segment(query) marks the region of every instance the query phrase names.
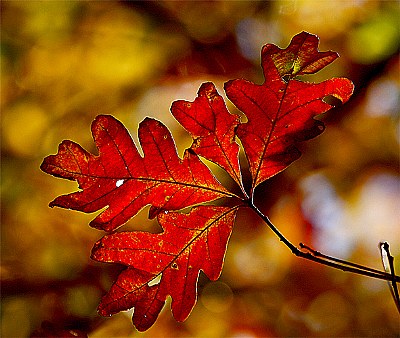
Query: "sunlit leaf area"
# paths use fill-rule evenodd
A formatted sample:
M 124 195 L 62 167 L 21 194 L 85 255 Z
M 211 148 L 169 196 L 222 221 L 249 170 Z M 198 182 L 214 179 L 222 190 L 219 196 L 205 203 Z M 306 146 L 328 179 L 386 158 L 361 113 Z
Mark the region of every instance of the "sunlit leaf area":
M 131 323 L 132 310 L 104 318 L 97 314 L 98 303 L 122 269 L 118 266 L 99 263 L 90 259 L 91 248 L 105 233 L 87 225 L 96 215 L 48 207 L 48 203 L 57 196 L 77 189 L 76 183 L 52 178 L 39 170 L 43 157 L 56 153 L 58 144 L 65 139 L 72 139 L 90 151 L 96 153 L 90 130 L 91 123 L 98 114 L 111 114 L 123 122 L 136 141 L 138 124 L 147 116 L 163 121 L 174 136 L 179 156 L 191 145 L 191 138 L 169 112 L 174 100 L 193 101 L 201 84 L 212 80 L 221 96 L 226 81 L 240 77 L 261 84 L 260 50 L 265 43 L 273 43 L 285 49 L 294 35 L 305 30 L 320 37 L 320 50 L 337 50 L 341 57 L 318 74 L 302 76 L 302 80 L 318 82 L 331 77 L 346 77 L 353 81 L 356 89 L 350 101 L 344 105 L 329 98 L 337 107 L 320 117 L 328 128 L 317 138 L 299 146 L 303 156 L 285 170 L 256 187 L 255 203 L 292 243 L 304 243 L 325 254 L 383 270 L 378 244 L 388 240 L 398 275 L 400 271 L 400 200 L 399 153 L 400 59 L 400 8 L 397 1 L 330 1 L 284 0 L 278 1 L 152 1 L 128 2 L 98 1 L 1 1 L 1 337 L 87 336 L 99 337 L 394 337 L 399 335 L 399 315 L 386 282 L 337 270 L 295 257 L 258 217 L 244 209 L 239 211 L 227 252 L 221 278 L 213 283 L 200 273 L 198 302 L 188 319 L 182 323 L 174 321 L 167 303 L 154 326 L 144 333 L 137 332 Z M 155 220 L 149 220 L 147 207 L 122 228 L 157 232 L 161 229 Z M 235 190 L 235 183 L 218 167 L 209 166 L 225 186 Z M 244 169 L 245 186 L 251 183 L 250 174 Z M 241 154 L 241 165 L 247 167 L 246 158 Z M 240 113 L 228 102 L 231 112 Z

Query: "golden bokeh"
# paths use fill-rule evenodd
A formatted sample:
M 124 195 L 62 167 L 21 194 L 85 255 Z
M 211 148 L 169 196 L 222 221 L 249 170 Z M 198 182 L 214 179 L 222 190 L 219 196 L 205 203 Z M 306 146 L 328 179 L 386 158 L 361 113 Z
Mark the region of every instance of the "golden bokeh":
M 342 57 L 311 79 L 316 81 L 335 76 L 348 77 L 356 84 L 356 91 L 349 103 L 334 109 L 322 117 L 328 128 L 319 138 L 301 145 L 302 158 L 258 188 L 255 203 L 294 244 L 304 242 L 328 254 L 381 269 L 378 241 L 389 240 L 399 273 L 400 250 L 399 107 L 400 88 L 399 71 L 399 7 L 397 1 L 179 1 L 175 2 L 55 1 L 1 1 L 1 337 L 30 337 L 34 332 L 79 330 L 93 337 L 177 337 L 398 336 L 398 315 L 386 283 L 338 271 L 296 258 L 257 217 L 244 210 L 240 211 L 228 249 L 223 272 L 219 281 L 211 282 L 201 273 L 199 280 L 199 302 L 185 323 L 174 322 L 168 303 L 152 328 L 140 335 L 132 325 L 129 311 L 105 319 L 95 313 L 98 303 L 121 269 L 89 260 L 91 247 L 103 234 L 87 225 L 96 216 L 48 207 L 48 203 L 56 196 L 77 190 L 76 184 L 45 175 L 39 168 L 44 156 L 56 153 L 58 144 L 65 139 L 72 139 L 90 151 L 96 152 L 90 133 L 91 122 L 97 114 L 112 114 L 121 120 L 136 139 L 137 125 L 146 116 L 152 116 L 166 123 L 174 136 L 180 155 L 191 141 L 169 112 L 170 103 L 177 99 L 194 100 L 201 82 L 213 81 L 223 95 L 223 82 L 242 77 L 261 83 L 260 52 L 262 44 L 273 43 L 285 48 L 293 35 L 305 30 L 320 36 L 322 50 L 337 50 Z M 126 228 L 157 229 L 157 225 L 147 220 L 147 208 Z M 212 167 L 218 177 L 228 186 L 233 183 L 219 169 Z

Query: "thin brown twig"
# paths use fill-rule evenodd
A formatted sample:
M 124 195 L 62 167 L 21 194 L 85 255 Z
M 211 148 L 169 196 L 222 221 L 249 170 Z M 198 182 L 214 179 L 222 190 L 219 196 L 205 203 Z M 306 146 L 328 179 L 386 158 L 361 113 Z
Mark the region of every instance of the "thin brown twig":
M 350 262 L 325 255 L 301 244 L 300 247 L 304 248 L 308 251 L 301 250 L 291 243 L 275 226 L 266 215 L 265 215 L 255 206 L 251 200 L 247 200 L 248 207 L 255 211 L 257 214 L 287 247 L 291 250 L 293 254 L 299 257 L 310 260 L 317 263 L 347 272 L 349 272 L 374 278 L 393 282 L 394 283 L 400 282 L 400 276 L 395 275 L 394 273 L 389 273 L 370 268 L 362 265 Z
M 326 255 L 316 250 L 315 250 L 308 246 L 303 243 L 299 243 L 300 248 L 305 249 L 313 255 L 317 257 L 321 257 L 331 261 L 350 266 L 368 271 L 374 272 L 377 273 L 382 273 L 382 271 L 372 268 L 366 267 L 362 265 L 355 263 L 354 263 L 340 259 Z

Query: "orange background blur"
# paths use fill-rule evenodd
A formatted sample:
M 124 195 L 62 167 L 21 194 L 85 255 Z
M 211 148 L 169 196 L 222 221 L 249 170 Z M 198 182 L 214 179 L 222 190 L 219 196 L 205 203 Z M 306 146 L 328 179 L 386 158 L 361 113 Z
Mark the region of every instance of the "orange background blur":
M 321 37 L 320 50 L 336 50 L 342 57 L 309 80 L 319 81 L 333 76 L 350 78 L 356 84 L 356 91 L 350 102 L 329 112 L 322 117 L 328 128 L 321 136 L 300 146 L 304 156 L 286 170 L 262 185 L 256 193 L 256 204 L 293 243 L 305 242 L 324 253 L 381 269 L 378 241 L 388 240 L 400 274 L 399 100 L 400 96 L 399 57 L 399 4 L 395 1 L 259 1 L 171 2 L 1 1 L 1 337 L 27 337 L 33 333 L 44 334 L 46 328 L 79 330 L 91 337 L 172 337 L 399 336 L 399 317 L 386 282 L 338 271 L 296 258 L 255 215 L 240 211 L 228 249 L 223 274 L 218 282 L 210 282 L 200 275 L 198 303 L 186 323 L 174 322 L 167 304 L 154 326 L 145 333 L 137 333 L 130 321 L 131 311 L 108 318 L 99 317 L 95 311 L 99 301 L 118 274 L 118 267 L 92 262 L 89 257 L 92 244 L 104 234 L 89 227 L 88 223 L 94 216 L 66 210 L 48 208 L 48 204 L 55 196 L 76 190 L 76 184 L 53 178 L 41 172 L 39 166 L 44 157 L 57 151 L 57 145 L 64 139 L 72 139 L 91 151 L 95 151 L 90 132 L 90 123 L 97 114 L 112 114 L 122 121 L 136 139 L 137 124 L 147 115 L 164 122 L 172 131 L 180 154 L 191 144 L 190 139 L 169 112 L 170 103 L 177 99 L 193 100 L 202 81 L 214 81 L 222 95 L 224 82 L 241 76 L 261 84 L 260 52 L 262 44 L 273 43 L 285 48 L 294 34 L 306 30 Z M 146 209 L 126 227 L 146 229 Z

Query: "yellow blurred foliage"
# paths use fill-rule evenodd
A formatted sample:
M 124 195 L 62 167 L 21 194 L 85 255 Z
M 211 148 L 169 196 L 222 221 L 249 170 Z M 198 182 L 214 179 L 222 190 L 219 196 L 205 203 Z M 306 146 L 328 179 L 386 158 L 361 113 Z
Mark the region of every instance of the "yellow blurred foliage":
M 49 127 L 49 120 L 47 114 L 41 107 L 34 103 L 30 102 L 18 102 L 16 105 L 7 110 L 3 111 L 1 120 L 3 131 L 2 135 L 4 144 L 15 156 L 22 157 L 29 157 L 36 156 L 36 152 L 42 146 L 42 136 Z
M 304 30 L 315 33 L 322 39 L 331 39 L 340 34 L 344 34 L 355 24 L 366 19 L 379 5 L 379 1 L 325 1 L 303 0 L 274 1 L 275 11 L 282 16 L 281 25 L 286 29 L 288 34 L 295 34 L 300 31 Z

